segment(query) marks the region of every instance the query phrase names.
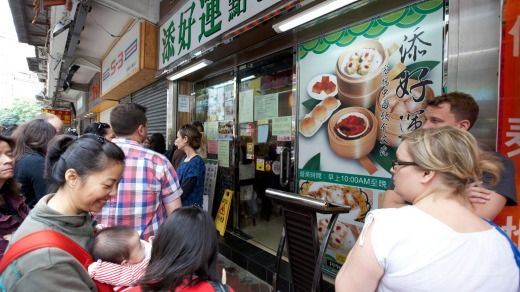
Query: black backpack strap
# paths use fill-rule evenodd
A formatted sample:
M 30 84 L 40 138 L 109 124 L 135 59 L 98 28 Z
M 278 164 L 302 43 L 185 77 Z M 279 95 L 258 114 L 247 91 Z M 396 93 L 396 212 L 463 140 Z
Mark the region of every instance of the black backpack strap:
M 230 291 L 228 286 L 226 284 L 222 284 L 220 281 L 214 282 L 216 281 L 209 281 L 209 282 L 212 286 L 216 292 L 228 292 Z

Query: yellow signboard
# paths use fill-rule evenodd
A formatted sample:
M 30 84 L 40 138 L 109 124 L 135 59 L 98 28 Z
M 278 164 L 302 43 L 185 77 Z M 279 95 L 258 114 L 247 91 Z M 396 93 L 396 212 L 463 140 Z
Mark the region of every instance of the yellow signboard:
M 216 228 L 221 236 L 224 236 L 229 214 L 233 192 L 232 190 L 227 189 L 224 194 L 219 208 L 216 216 L 215 221 Z

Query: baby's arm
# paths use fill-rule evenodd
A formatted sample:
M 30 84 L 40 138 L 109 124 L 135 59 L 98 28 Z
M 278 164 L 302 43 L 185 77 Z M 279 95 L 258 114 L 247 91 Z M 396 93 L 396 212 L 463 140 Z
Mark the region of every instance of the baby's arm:
M 149 259 L 145 259 L 138 264 L 128 265 L 124 265 L 116 264 L 99 260 L 89 265 L 88 270 L 90 277 L 97 281 L 115 286 L 131 286 L 137 282 L 144 274 L 149 261 Z

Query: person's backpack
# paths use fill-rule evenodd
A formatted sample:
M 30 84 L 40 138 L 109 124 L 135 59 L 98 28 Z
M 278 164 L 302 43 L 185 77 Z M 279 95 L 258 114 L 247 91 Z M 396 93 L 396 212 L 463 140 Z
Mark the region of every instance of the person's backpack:
M 51 230 L 39 230 L 23 237 L 11 245 L 0 261 L 0 275 L 4 270 L 4 269 L 16 259 L 29 252 L 42 248 L 51 247 L 60 249 L 72 255 L 86 270 L 93 261 L 92 257 L 88 252 L 75 242 L 66 236 L 58 232 Z M 93 279 L 99 292 L 114 292 L 114 286 L 100 282 Z

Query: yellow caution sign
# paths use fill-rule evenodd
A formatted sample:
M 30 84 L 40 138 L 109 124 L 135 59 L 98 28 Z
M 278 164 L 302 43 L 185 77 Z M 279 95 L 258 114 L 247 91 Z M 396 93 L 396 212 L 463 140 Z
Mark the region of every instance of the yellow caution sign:
M 221 236 L 224 236 L 229 214 L 233 192 L 232 190 L 227 189 L 224 194 L 219 208 L 217 214 L 215 221 L 216 228 Z

